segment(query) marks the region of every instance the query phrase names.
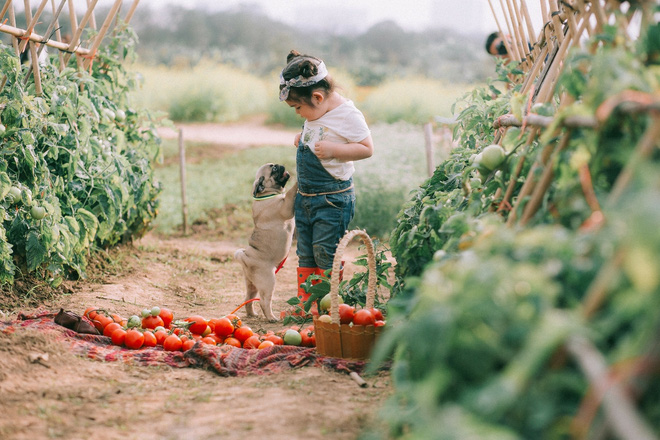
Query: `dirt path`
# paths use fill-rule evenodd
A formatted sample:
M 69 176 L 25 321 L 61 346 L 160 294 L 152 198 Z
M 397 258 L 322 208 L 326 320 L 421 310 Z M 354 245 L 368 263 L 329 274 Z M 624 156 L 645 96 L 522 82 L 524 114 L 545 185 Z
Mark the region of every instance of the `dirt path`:
M 49 334 L 21 331 L 13 334 L 0 334 L 0 438 L 9 440 L 54 438 L 120 440 L 277 439 L 355 439 L 373 417 L 391 391 L 389 374 L 385 372 L 366 378 L 369 386 L 361 389 L 346 374 L 311 366 L 276 374 L 239 377 L 222 377 L 213 372 L 196 368 L 148 367 L 112 362 L 100 362 L 74 356 Z M 96 306 L 127 316 L 138 313 L 142 308 L 157 305 L 170 308 L 178 318 L 198 313 L 208 318 L 224 316 L 243 301 L 243 282 L 238 265 L 233 260 L 233 252 L 247 243 L 247 237 L 234 241 L 219 241 L 207 233 L 181 237 L 159 237 L 150 233 L 132 245 L 110 250 L 88 280 L 65 283 L 70 295 L 59 295 L 29 311 L 44 310 L 57 311 L 61 307 L 81 314 L 87 307 Z M 295 249 L 278 275 L 274 306 L 276 315 L 287 307 L 285 301 L 295 293 L 296 256 Z M 277 330 L 283 328 L 281 323 L 272 324 L 260 317 L 243 320 L 254 330 Z M 355 244 L 346 251 L 345 259 L 350 262 L 363 252 Z M 32 363 L 29 359 L 34 353 L 49 355 L 45 363 Z M 357 268 L 347 263 L 346 276 L 350 277 Z M 12 319 L 17 315 L 13 313 L 3 318 Z

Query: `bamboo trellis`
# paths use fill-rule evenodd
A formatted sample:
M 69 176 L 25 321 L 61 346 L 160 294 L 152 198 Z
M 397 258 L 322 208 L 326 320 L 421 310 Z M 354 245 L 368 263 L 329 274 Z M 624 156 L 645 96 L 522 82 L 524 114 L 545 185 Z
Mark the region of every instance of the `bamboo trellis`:
M 628 35 L 634 34 L 634 18 L 640 18 L 642 25 L 654 22 L 653 12 L 657 2 L 653 0 L 638 1 L 633 8 L 630 3 L 608 0 L 539 0 L 543 26 L 536 32 L 525 0 L 488 0 L 500 34 L 509 36 L 505 43 L 511 60 L 518 63 L 524 74 L 517 77 L 521 88 L 520 94 L 528 100 L 521 118 L 512 114 L 503 115 L 494 121 L 494 128 L 498 129 L 494 142 L 500 143 L 509 127 L 520 127 L 522 131 L 528 131 L 527 147 L 535 140 L 550 139 L 542 148 L 526 176 L 520 176 L 526 158 L 522 158 L 510 179 L 503 195 L 498 193 L 497 211 L 507 215 L 508 226 L 526 225 L 538 211 L 553 179 L 560 152 L 568 146 L 573 131 L 577 129 L 596 129 L 616 109 L 632 113 L 645 112 L 649 114 L 650 121 L 631 158 L 618 177 L 605 203 L 611 206 L 620 199 L 638 164 L 648 158 L 660 143 L 660 94 L 649 94 L 633 91 L 625 91 L 606 100 L 592 116 L 574 116 L 555 121 L 553 117 L 537 115 L 530 111 L 532 104 L 559 101 L 559 109 L 572 105 L 571 98 L 557 90 L 557 81 L 565 65 L 566 56 L 570 48 L 581 45 L 591 37 L 601 33 L 605 25 L 616 25 Z M 622 375 L 615 382 L 611 377 L 611 367 L 606 364 L 604 358 L 589 341 L 583 338 L 573 337 L 566 343 L 566 349 L 581 368 L 591 385 L 591 394 L 585 396 L 585 401 L 602 405 L 609 429 L 620 439 L 658 439 L 647 423 L 635 410 L 633 401 L 623 390 L 634 374 Z M 605 300 L 609 279 L 621 263 L 621 252 L 617 252 L 603 268 L 586 293 L 582 313 L 586 320 Z M 604 222 L 600 205 L 594 194 L 587 165 L 578 172 L 586 201 L 592 212 L 582 229 L 598 227 Z M 524 184 L 516 190 L 520 177 L 524 177 Z M 585 47 L 593 53 L 598 46 Z M 552 136 L 547 136 L 546 130 L 552 130 Z
M 92 41 L 87 42 L 82 41 L 83 33 L 87 28 L 96 30 L 96 22 L 95 11 L 98 0 L 88 0 L 86 9 L 79 23 L 73 0 L 39 0 L 35 10 L 29 0 L 23 0 L 26 23 L 21 28 L 16 24 L 15 0 L 6 0 L 0 12 L 0 31 L 12 36 L 12 45 L 18 57 L 27 49 L 31 59 L 31 64 L 26 77 L 33 76 L 35 83 L 35 91 L 37 95 L 42 95 L 38 57 L 46 46 L 56 49 L 58 53 L 60 71 L 66 66 L 71 56 L 75 54 L 78 67 L 89 69 L 104 38 L 120 19 L 127 23 L 131 21 L 140 0 L 133 0 L 126 15 L 122 19 L 120 11 L 124 0 L 115 0 Z M 60 20 L 67 9 L 72 34 L 70 38 L 65 39 L 60 30 Z M 52 14 L 47 23 L 41 22 L 42 14 L 50 2 Z

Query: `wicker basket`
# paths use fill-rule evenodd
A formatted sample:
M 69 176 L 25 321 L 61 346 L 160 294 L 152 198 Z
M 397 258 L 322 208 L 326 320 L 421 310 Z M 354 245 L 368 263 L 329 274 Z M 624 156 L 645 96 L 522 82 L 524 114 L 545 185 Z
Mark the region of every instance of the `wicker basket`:
M 339 299 L 338 290 L 342 256 L 346 247 L 353 238 L 357 236 L 361 237 L 367 248 L 368 266 L 369 270 L 367 294 L 365 308 L 373 308 L 376 293 L 377 275 L 373 243 L 368 234 L 362 230 L 353 230 L 346 233 L 338 245 L 333 262 L 330 291 L 331 299 L 330 315 L 333 322 L 323 322 L 318 320 L 318 316 L 314 316 L 314 321 L 316 340 L 316 348 L 319 354 L 325 356 L 361 360 L 368 359 L 375 342 L 382 330 L 382 327 L 339 324 Z

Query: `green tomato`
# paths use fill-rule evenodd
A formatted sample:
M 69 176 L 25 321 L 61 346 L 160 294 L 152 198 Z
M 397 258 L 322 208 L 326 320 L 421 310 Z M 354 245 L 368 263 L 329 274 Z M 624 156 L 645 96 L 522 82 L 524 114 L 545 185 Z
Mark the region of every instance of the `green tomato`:
M 116 113 L 115 119 L 120 122 L 124 121 L 126 118 L 126 114 L 123 110 L 119 109 L 118 109 Z
M 137 315 L 133 315 L 128 319 L 127 323 L 127 327 L 130 328 L 140 327 L 141 325 L 141 318 Z
M 146 308 L 141 311 L 141 316 L 144 318 L 151 316 L 151 309 L 148 309 Z
M 6 197 L 6 198 L 11 204 L 18 203 L 18 201 L 20 201 L 22 197 L 22 193 L 21 189 L 15 186 L 12 186 L 9 191 L 9 192 Z
M 161 311 L 160 307 L 156 306 L 154 306 L 150 311 L 151 316 L 159 316 L 159 315 Z
M 0 123 L 0 134 L 2 134 L 6 131 L 6 127 L 4 125 Z
M 331 297 L 330 293 L 328 293 L 321 299 L 320 303 L 320 307 L 321 311 L 326 311 L 330 310 L 331 304 Z M 339 305 L 340 304 L 344 303 L 342 296 L 338 296 Z
M 32 204 L 32 193 L 30 189 L 26 188 L 25 188 L 22 193 L 22 198 L 21 196 L 23 203 L 27 206 L 31 206 Z
M 492 144 L 484 148 L 484 149 L 480 154 L 482 155 L 481 159 L 479 163 L 487 169 L 492 170 L 496 168 L 505 160 L 506 154 L 504 150 L 500 145 L 496 144 Z
M 32 218 L 36 220 L 40 220 L 44 218 L 46 214 L 46 210 L 42 207 L 37 205 L 33 205 L 30 211 L 30 213 Z
M 290 345 L 299 346 L 302 342 L 302 338 L 301 334 L 297 331 L 292 329 L 287 329 L 284 335 L 283 340 L 284 344 L 286 345 Z

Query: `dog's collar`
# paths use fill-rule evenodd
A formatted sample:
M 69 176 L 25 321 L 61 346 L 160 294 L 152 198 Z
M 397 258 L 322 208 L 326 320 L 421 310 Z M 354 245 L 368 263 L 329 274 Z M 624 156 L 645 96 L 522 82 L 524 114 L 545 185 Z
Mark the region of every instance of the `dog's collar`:
M 253 196 L 253 200 L 258 201 L 269 199 L 275 197 L 280 194 L 269 194 L 271 195 L 259 196 L 257 197 Z

